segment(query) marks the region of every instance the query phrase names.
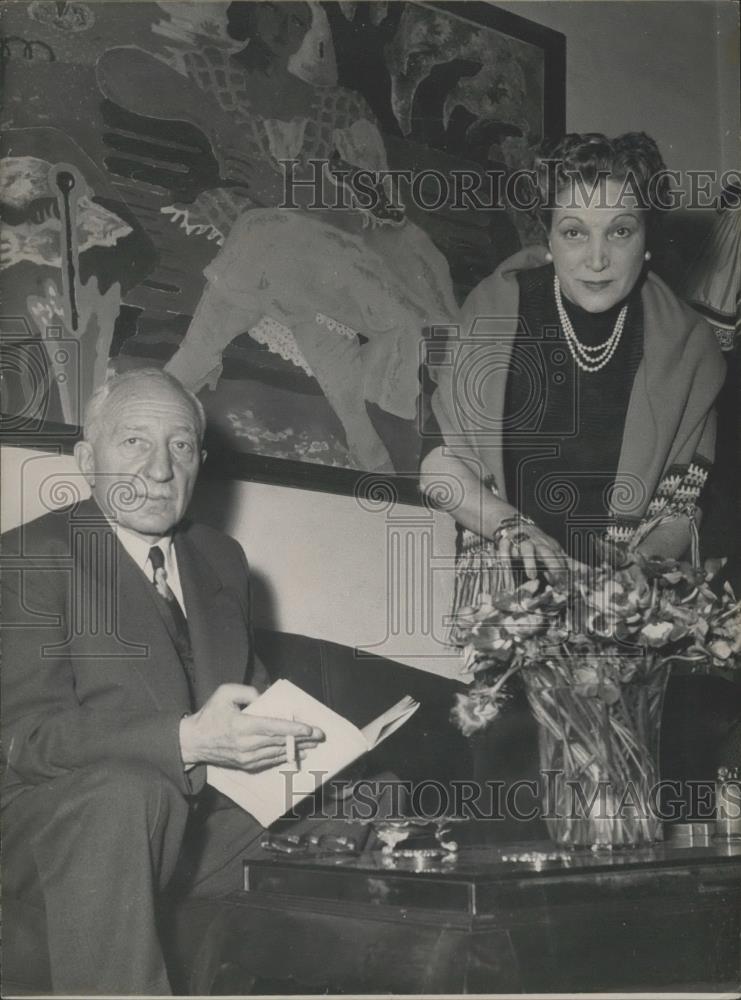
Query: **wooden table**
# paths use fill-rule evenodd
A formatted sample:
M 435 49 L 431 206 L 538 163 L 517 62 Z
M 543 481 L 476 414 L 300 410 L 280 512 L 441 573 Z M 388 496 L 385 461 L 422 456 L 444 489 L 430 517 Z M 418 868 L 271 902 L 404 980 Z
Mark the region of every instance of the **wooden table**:
M 205 963 L 194 986 L 198 992 L 266 992 L 449 993 L 629 990 L 735 990 L 741 982 L 741 843 L 682 848 L 664 845 L 610 854 L 560 851 L 547 843 L 529 843 L 499 847 L 465 847 L 451 860 L 393 859 L 377 851 L 357 858 L 280 859 L 245 863 L 245 890 L 235 894 L 211 931 Z

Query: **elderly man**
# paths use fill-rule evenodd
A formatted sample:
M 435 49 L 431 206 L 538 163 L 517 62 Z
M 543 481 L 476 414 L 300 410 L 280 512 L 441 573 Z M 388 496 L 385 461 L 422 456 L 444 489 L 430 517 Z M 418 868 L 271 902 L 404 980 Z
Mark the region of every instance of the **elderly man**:
M 5 891 L 45 906 L 54 991 L 65 993 L 166 993 L 171 992 L 156 928 L 157 899 L 176 871 L 186 873 L 190 892 L 217 897 L 239 886 L 239 860 L 263 832 L 255 819 L 223 800 L 216 810 L 193 809 L 194 797 L 203 787 L 207 762 L 255 771 L 284 762 L 287 734 L 308 748 L 322 738 L 321 732 L 301 723 L 242 715 L 240 709 L 258 696 L 251 665 L 248 569 L 240 545 L 219 532 L 183 520 L 201 463 L 204 416 L 200 403 L 171 376 L 149 368 L 112 377 L 90 400 L 83 439 L 75 448 L 76 460 L 93 496 L 4 536 L 3 728 L 7 767 L 2 795 Z M 198 837 L 184 837 L 196 813 Z M 184 843 L 192 849 L 184 863 Z

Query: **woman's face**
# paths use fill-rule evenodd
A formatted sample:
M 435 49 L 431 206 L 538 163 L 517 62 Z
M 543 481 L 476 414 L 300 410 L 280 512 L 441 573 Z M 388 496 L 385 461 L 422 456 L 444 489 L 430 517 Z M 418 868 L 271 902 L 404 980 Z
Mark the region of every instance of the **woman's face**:
M 646 242 L 645 213 L 630 203 L 635 199 L 628 193 L 621 201 L 622 181 L 608 178 L 593 190 L 590 183 L 570 186 L 560 191 L 552 216 L 549 245 L 563 294 L 571 301 L 590 313 L 604 312 L 621 301 L 630 293 L 642 270 Z

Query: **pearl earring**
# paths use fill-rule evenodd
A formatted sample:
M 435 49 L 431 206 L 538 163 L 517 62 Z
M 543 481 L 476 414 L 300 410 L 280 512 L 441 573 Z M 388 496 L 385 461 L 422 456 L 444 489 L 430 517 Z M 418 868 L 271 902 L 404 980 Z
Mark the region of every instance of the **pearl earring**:
M 550 251 L 546 251 L 545 256 L 545 260 L 549 263 L 553 262 L 553 257 L 551 252 Z
M 646 251 L 644 255 L 644 260 L 648 263 L 651 259 L 651 255 L 652 256 L 650 251 Z

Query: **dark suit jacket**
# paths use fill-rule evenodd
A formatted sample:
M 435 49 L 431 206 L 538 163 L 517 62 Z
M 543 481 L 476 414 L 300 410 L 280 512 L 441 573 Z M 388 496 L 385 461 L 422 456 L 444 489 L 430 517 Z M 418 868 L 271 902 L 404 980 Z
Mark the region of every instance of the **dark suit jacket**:
M 95 502 L 86 501 L 44 517 L 3 536 L 3 623 L 2 712 L 6 770 L 2 794 L 4 805 L 28 787 L 105 759 L 145 762 L 161 769 L 188 795 L 202 788 L 206 768 L 184 771 L 179 748 L 179 721 L 190 706 L 184 671 L 154 599 L 150 584 L 117 540 Z M 201 705 L 220 683 L 243 682 L 252 676 L 248 565 L 237 542 L 210 528 L 185 522 L 175 532 L 175 544 L 195 663 L 197 704 Z

